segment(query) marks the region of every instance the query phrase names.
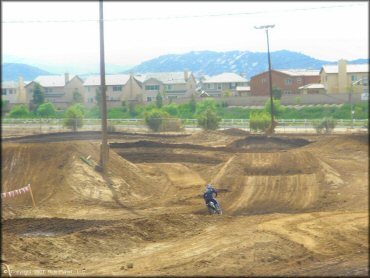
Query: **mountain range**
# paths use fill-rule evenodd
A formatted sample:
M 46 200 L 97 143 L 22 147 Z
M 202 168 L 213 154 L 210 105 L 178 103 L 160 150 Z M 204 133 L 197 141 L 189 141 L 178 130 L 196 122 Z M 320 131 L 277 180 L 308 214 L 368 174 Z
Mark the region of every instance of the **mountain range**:
M 208 51 L 193 51 L 185 54 L 176 54 L 164 55 L 159 57 L 142 63 L 125 72 L 145 73 L 149 72 L 172 71 L 182 71 L 186 69 L 192 71 L 195 76 L 210 75 L 216 75 L 225 72 L 233 72 L 244 75 L 248 79 L 255 75 L 268 70 L 268 66 L 267 53 L 263 52 L 237 51 L 220 52 Z M 315 69 L 319 70 L 323 65 L 330 64 L 336 64 L 338 61 L 328 61 L 316 59 L 301 53 L 285 50 L 271 52 L 271 63 L 273 69 Z M 368 59 L 356 59 L 347 63 L 356 64 L 368 63 Z
M 267 53 L 263 52 L 237 51 L 220 52 L 208 51 L 193 51 L 183 54 L 173 54 L 163 55 L 153 59 L 144 62 L 129 69 L 125 66 L 110 65 L 106 65 L 106 70 L 107 74 L 120 73 L 139 73 L 158 72 L 181 71 L 188 70 L 193 72 L 196 77 L 207 75 L 211 76 L 226 72 L 233 72 L 244 75 L 248 79 L 255 75 L 268 70 Z M 336 64 L 338 61 L 331 61 L 319 60 L 298 52 L 284 50 L 271 52 L 271 61 L 273 69 L 315 69 L 319 70 L 324 64 Z M 23 76 L 25 80 L 33 80 L 39 75 L 64 74 L 61 70 L 50 71 L 49 68 L 53 69 L 53 66 L 43 69 L 22 63 L 2 63 L 2 81 L 13 80 L 18 80 L 19 76 Z M 95 67 L 78 74 L 83 80 L 87 75 L 98 74 Z M 358 59 L 347 62 L 353 64 L 359 64 L 368 63 L 369 59 Z

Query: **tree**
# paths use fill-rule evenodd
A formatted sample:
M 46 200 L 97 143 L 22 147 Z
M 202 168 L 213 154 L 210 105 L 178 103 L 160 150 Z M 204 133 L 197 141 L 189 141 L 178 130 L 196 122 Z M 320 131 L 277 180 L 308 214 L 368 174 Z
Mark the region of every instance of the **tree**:
M 64 117 L 64 126 L 73 130 L 73 131 L 77 131 L 77 127 L 78 128 L 83 126 L 83 113 L 80 109 L 80 108 L 74 105 L 72 106 L 70 106 L 66 111 Z
M 76 89 L 73 94 L 73 98 L 72 102 L 75 103 L 83 103 L 83 98 L 82 94 L 77 90 L 79 89 Z
M 19 118 L 28 117 L 30 113 L 29 109 L 24 105 L 15 105 L 10 112 L 9 116 L 13 118 Z
M 221 119 L 217 114 L 216 112 L 211 109 L 207 109 L 207 110 L 199 115 L 198 120 L 198 125 L 204 129 L 205 130 L 215 130 L 219 128 L 219 123 L 221 120 Z
M 167 112 L 168 113 L 173 116 L 177 116 L 179 113 L 178 104 L 174 103 L 171 103 L 162 107 L 162 110 Z
M 36 106 L 36 110 L 37 109 L 39 105 L 43 104 L 45 100 L 45 94 L 44 90 L 40 84 L 36 82 L 34 83 L 33 96 L 32 103 Z
M 132 101 L 130 101 L 128 107 L 128 109 L 130 116 L 135 117 L 138 115 L 138 112 L 137 112 L 135 103 Z
M 190 104 L 191 110 L 193 114 L 196 112 L 196 101 L 195 96 L 193 93 L 191 97 Z
M 197 113 L 199 113 L 200 114 L 209 109 L 213 111 L 217 111 L 217 108 L 219 105 L 216 100 L 212 99 L 206 99 L 197 103 Z
M 161 108 L 163 105 L 163 97 L 162 97 L 161 93 L 158 92 L 157 96 L 156 97 L 156 104 L 157 108 Z
M 274 116 L 280 116 L 284 113 L 285 109 L 280 103 L 280 100 L 276 99 L 273 100 L 274 110 Z M 265 106 L 264 110 L 270 114 L 271 116 L 271 103 L 270 99 L 268 99 L 265 104 Z
M 8 111 L 9 107 L 9 100 L 5 100 L 1 99 L 1 107 L 2 115 L 6 115 L 4 114 Z
M 274 87 L 272 91 L 273 93 L 273 98 L 276 99 L 280 100 L 282 96 L 282 90 L 280 88 L 276 87 Z
M 44 103 L 42 104 L 38 107 L 36 112 L 37 114 L 38 115 L 42 117 L 55 117 L 56 115 L 56 109 L 53 103 L 47 102 L 49 103 Z

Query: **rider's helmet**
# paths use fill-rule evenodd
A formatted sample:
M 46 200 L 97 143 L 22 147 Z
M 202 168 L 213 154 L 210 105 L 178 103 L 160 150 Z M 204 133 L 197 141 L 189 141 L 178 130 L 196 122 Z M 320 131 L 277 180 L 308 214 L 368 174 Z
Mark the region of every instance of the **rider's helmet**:
M 207 189 L 212 189 L 213 188 L 212 184 L 209 183 L 207 186 Z

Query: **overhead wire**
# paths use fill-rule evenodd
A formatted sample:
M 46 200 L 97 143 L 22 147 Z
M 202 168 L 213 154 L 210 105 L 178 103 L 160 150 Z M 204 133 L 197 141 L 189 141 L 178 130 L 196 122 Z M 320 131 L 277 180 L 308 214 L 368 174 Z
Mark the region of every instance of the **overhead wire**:
M 263 14 L 281 12 L 304 11 L 325 9 L 338 8 L 344 8 L 361 5 L 364 3 L 358 3 L 356 4 L 345 5 L 327 6 L 289 9 L 278 11 L 259 11 L 249 12 L 227 13 L 214 14 L 194 15 L 175 16 L 157 17 L 144 17 L 126 18 L 122 18 L 104 19 L 104 22 L 131 21 L 156 20 L 162 20 L 185 19 L 198 18 L 213 17 L 234 16 L 238 16 L 259 14 Z M 73 23 L 90 22 L 94 22 L 98 23 L 100 21 L 97 19 L 81 19 L 75 20 L 67 19 L 61 20 L 14 20 L 2 21 L 3 24 L 24 23 Z

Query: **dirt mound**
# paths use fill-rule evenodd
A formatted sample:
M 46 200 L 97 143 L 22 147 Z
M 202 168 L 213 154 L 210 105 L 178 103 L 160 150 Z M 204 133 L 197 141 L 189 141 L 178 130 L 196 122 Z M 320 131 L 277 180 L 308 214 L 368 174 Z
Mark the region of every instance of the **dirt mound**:
M 219 147 L 217 146 L 223 147 L 229 144 L 233 141 L 235 140 L 235 135 L 232 136 L 221 131 L 216 131 L 206 130 L 208 131 L 203 131 L 197 132 L 193 134 L 185 139 L 187 143 L 194 144 L 199 144 L 207 146 Z
M 260 213 L 305 210 L 303 209 L 313 208 L 319 199 L 321 190 L 327 186 L 326 178 L 326 172 L 320 168 L 321 161 L 308 151 L 291 151 L 276 153 L 251 153 L 236 155 L 231 158 L 219 171 L 217 175 L 212 181 L 218 188 L 222 188 L 226 193 L 222 195 L 222 203 L 225 210 L 233 214 L 246 213 L 252 213 L 256 212 Z M 340 179 L 336 182 L 341 183 Z
M 328 152 L 343 152 L 364 151 L 368 152 L 369 140 L 368 134 L 355 134 L 351 135 L 344 135 L 340 136 L 332 135 L 323 136 L 316 142 L 306 147 L 317 149 Z
M 91 142 L 75 142 L 73 143 L 23 144 L 3 144 L 2 157 L 2 178 L 3 192 L 15 190 L 30 183 L 38 209 L 52 210 L 54 209 L 60 213 L 67 212 L 69 216 L 78 214 L 79 210 L 69 211 L 70 206 L 77 205 L 105 206 L 109 208 L 122 207 L 133 204 L 140 199 L 145 200 L 161 193 L 161 184 L 156 179 L 145 176 L 137 166 L 127 161 L 111 150 L 108 168 L 108 174 L 103 175 L 92 167 L 81 160 L 81 156 L 91 156 L 91 160 L 96 163 L 99 159 L 99 144 Z M 33 206 L 29 194 L 24 194 L 4 199 L 3 205 L 12 209 Z
M 244 149 L 258 152 L 263 151 L 283 150 L 288 149 L 301 147 L 311 143 L 307 140 L 298 138 L 289 138 L 273 136 L 257 135 L 247 136 L 246 138 L 235 141 L 227 146 L 233 148 Z
M 232 136 L 246 136 L 250 134 L 250 133 L 251 132 L 247 131 L 241 129 L 235 128 L 229 128 L 231 129 L 226 129 L 221 131 L 221 133 Z

